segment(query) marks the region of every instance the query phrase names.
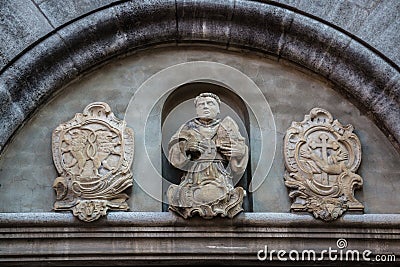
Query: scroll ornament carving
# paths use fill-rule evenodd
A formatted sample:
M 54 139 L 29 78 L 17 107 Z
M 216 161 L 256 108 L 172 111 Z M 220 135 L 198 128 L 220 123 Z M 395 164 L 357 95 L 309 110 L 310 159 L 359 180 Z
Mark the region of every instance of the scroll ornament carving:
M 53 161 L 60 176 L 52 183 L 57 195 L 53 210 L 72 210 L 73 214 L 81 220 L 88 222 L 94 221 L 107 214 L 107 210 L 129 210 L 126 200 L 130 197 L 123 192 L 132 185 L 132 176 L 130 169 L 134 154 L 134 132 L 126 126 L 126 122 L 115 117 L 107 103 L 96 102 L 88 105 L 82 113 L 77 113 L 73 119 L 60 125 L 53 131 L 52 142 Z
M 302 122 L 293 122 L 291 126 L 287 131 L 284 140 L 284 155 L 286 168 L 284 178 L 285 184 L 290 190 L 289 196 L 294 200 L 290 208 L 294 211 L 305 211 L 312 212 L 315 218 L 319 218 L 325 221 L 331 221 L 337 219 L 346 211 L 363 211 L 364 207 L 354 196 L 354 190 L 362 187 L 363 179 L 356 173 L 361 161 L 361 145 L 358 137 L 354 134 L 352 125 L 344 126 L 332 117 L 328 111 L 320 108 L 313 108 Z

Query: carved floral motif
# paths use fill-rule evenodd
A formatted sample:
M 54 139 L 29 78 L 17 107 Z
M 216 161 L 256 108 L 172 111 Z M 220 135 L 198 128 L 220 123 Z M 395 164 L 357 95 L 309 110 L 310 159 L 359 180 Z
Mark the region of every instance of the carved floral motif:
M 54 210 L 72 210 L 74 215 L 86 222 L 97 220 L 100 216 L 105 215 L 108 209 L 117 210 L 129 210 L 127 202 L 128 197 L 123 191 L 132 185 L 132 176 L 130 169 L 133 158 L 134 135 L 132 129 L 126 127 L 125 121 L 116 118 L 107 104 L 100 102 L 90 103 L 84 110 L 83 113 L 79 113 L 71 120 L 58 126 L 53 132 L 52 143 L 53 160 L 60 176 L 54 180 L 53 186 L 57 194 L 57 199 L 54 205 Z
M 362 186 L 364 180 L 356 173 L 361 161 L 361 145 L 358 137 L 354 134 L 352 125 L 344 126 L 332 117 L 328 111 L 320 108 L 313 108 L 302 122 L 293 122 L 291 126 L 287 131 L 284 140 L 284 154 L 286 170 L 284 178 L 286 186 L 291 189 L 289 195 L 293 200 L 291 208 L 294 211 L 305 211 L 312 212 L 315 217 L 327 221 L 335 220 L 347 210 L 356 211 L 363 211 L 364 207 L 354 196 L 354 190 Z

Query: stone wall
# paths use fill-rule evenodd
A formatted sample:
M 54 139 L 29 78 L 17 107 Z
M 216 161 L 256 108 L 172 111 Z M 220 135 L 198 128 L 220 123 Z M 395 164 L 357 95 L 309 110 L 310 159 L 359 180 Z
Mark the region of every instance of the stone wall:
M 0 49 L 0 69 L 10 64 L 22 53 L 41 39 L 55 30 L 91 13 L 124 1 L 108 0 L 91 1 L 87 0 L 81 1 L 74 0 L 63 2 L 52 0 L 6 0 L 1 3 L 0 13 L 2 18 L 0 42 L 4 44 Z M 381 0 L 355 1 L 323 1 L 279 0 L 277 1 L 267 1 L 271 4 L 283 5 L 288 8 L 295 9 L 327 22 L 347 32 L 360 39 L 384 55 L 396 64 L 400 65 L 400 58 L 398 52 L 399 35 L 398 31 L 400 6 L 398 1 L 394 0 L 388 1 Z
M 194 43 L 214 45 L 230 50 L 246 50 L 267 55 L 275 55 L 281 60 L 288 60 L 327 78 L 343 90 L 342 94 L 354 99 L 358 106 L 365 110 L 395 146 L 399 148 L 400 132 L 398 108 L 399 71 L 394 59 L 384 55 L 393 49 L 379 50 L 356 36 L 353 28 L 343 29 L 318 17 L 318 2 L 309 6 L 311 15 L 292 6 L 273 2 L 241 1 L 137 1 L 95 2 L 105 6 L 96 9 L 97 5 L 87 2 L 70 2 L 63 11 L 56 1 L 22 2 L 18 5 L 11 1 L 3 1 L 2 6 L 4 30 L 1 35 L 5 43 L 0 54 L 4 63 L 0 76 L 1 112 L 5 115 L 0 118 L 2 126 L 0 140 L 2 150 L 14 132 L 50 95 L 81 75 L 116 56 L 156 45 L 180 45 Z M 395 16 L 399 12 L 390 12 L 399 8 L 396 2 L 382 1 L 375 5 L 370 2 L 350 4 L 350 8 L 355 10 L 361 6 L 377 18 Z M 363 23 L 367 29 L 381 26 L 368 16 Z M 342 7 L 344 3 L 336 5 L 333 1 L 331 6 Z M 393 30 L 389 35 L 396 36 L 397 31 Z M 375 42 L 386 47 L 385 42 Z M 305 10 L 299 1 L 298 7 Z M 350 17 L 357 12 L 348 12 Z M 344 14 L 339 7 L 337 13 Z M 387 40 L 397 40 L 397 36 Z
M 359 173 L 365 180 L 363 190 L 355 194 L 365 204 L 365 213 L 399 213 L 397 188 L 400 187 L 397 166 L 400 166 L 399 154 L 372 121 L 347 99 L 340 95 L 340 90 L 326 80 L 309 73 L 297 70 L 292 66 L 279 63 L 277 59 L 270 59 L 215 49 L 197 48 L 158 48 L 117 60 L 87 75 L 60 91 L 28 121 L 5 151 L 0 162 L 0 176 L 2 180 L 0 190 L 1 212 L 51 212 L 55 198 L 52 182 L 58 176 L 51 157 L 51 133 L 61 123 L 69 120 L 77 113 L 82 112 L 85 106 L 92 102 L 103 101 L 109 104 L 117 117 L 125 119 L 135 132 L 135 144 L 136 154 L 132 169 L 136 183 L 130 194 L 129 203 L 132 211 L 161 211 L 161 156 L 160 145 L 162 141 L 161 122 L 161 112 L 165 99 L 181 81 L 190 80 L 192 74 L 183 72 L 184 67 L 156 79 L 152 76 L 162 70 L 187 62 L 205 61 L 225 64 L 238 70 L 255 82 L 267 101 L 246 102 L 250 109 L 257 112 L 257 105 L 269 105 L 271 109 L 271 123 L 276 125 L 275 133 L 264 138 L 263 150 L 272 155 L 269 159 L 266 153 L 260 153 L 261 143 L 255 144 L 254 134 L 248 134 L 252 137 L 253 171 L 258 167 L 263 173 L 259 174 L 263 178 L 255 178 L 263 181 L 260 186 L 253 194 L 254 212 L 290 212 L 290 202 L 283 179 L 284 168 L 283 159 L 283 137 L 292 121 L 301 121 L 312 108 L 319 107 L 326 109 L 332 113 L 334 117 L 344 124 L 352 124 L 362 143 L 363 155 Z M 215 76 L 202 72 L 200 64 L 195 73 L 204 79 L 229 82 L 227 73 L 220 73 L 217 69 L 209 71 Z M 246 101 L 247 94 L 254 94 L 246 84 L 236 82 L 231 87 Z M 270 127 L 259 118 L 270 116 L 258 110 L 258 125 L 251 125 L 250 129 Z M 151 77 L 153 82 L 145 88 L 141 88 Z M 185 121 L 177 121 L 177 126 Z M 146 112 L 147 106 L 153 108 Z
M 346 239 L 350 250 L 372 251 L 371 258 L 382 255 L 400 255 L 399 187 L 400 145 L 400 84 L 398 44 L 399 40 L 399 1 L 302 1 L 199 0 L 101 1 L 5 0 L 0 3 L 0 173 L 0 265 L 9 266 L 79 265 L 94 266 L 146 264 L 151 263 L 157 265 L 190 263 L 199 264 L 262 265 L 268 263 L 283 265 L 276 256 L 267 262 L 257 260 L 257 251 L 268 245 L 270 249 L 301 250 L 315 249 L 321 265 L 353 266 L 353 261 L 334 261 L 320 252 L 329 248 L 337 249 L 340 240 Z M 223 85 L 245 100 L 256 95 L 242 93 L 240 75 L 254 83 L 268 103 L 262 105 L 257 101 L 245 102 L 256 116 L 260 111 L 257 106 L 267 109 L 263 121 L 250 119 L 251 171 L 258 165 L 264 167 L 265 181 L 252 193 L 253 211 L 240 214 L 233 219 L 219 218 L 208 220 L 197 218 L 185 220 L 170 212 L 161 212 L 162 184 L 158 176 L 161 166 L 161 114 L 163 102 L 182 80 L 190 81 L 207 73 L 205 81 Z M 130 118 L 128 123 L 136 132 L 136 153 L 133 168 L 135 184 L 128 192 L 131 212 L 112 212 L 91 224 L 80 221 L 69 212 L 53 212 L 55 193 L 51 186 L 58 175 L 51 159 L 51 131 L 93 101 L 106 101 L 118 118 Z M 347 213 L 336 221 L 324 222 L 313 218 L 311 214 L 291 214 L 287 188 L 283 181 L 283 136 L 292 121 L 300 121 L 316 105 L 326 109 L 343 124 L 352 124 L 362 143 L 363 159 L 358 172 L 364 179 L 363 189 L 356 192 L 356 196 L 365 206 L 365 214 Z M 273 132 L 276 139 L 262 148 L 258 147 L 256 129 Z M 180 75 L 155 80 L 162 71 L 180 66 Z M 194 72 L 189 66 L 200 60 L 209 67 Z M 226 69 L 233 75 L 222 75 Z M 146 170 L 154 170 L 151 176 Z

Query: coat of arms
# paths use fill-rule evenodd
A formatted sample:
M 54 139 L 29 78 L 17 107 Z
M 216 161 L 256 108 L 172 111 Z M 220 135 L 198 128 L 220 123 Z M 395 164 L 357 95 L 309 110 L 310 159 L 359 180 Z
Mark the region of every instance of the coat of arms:
M 284 179 L 286 185 L 290 190 L 289 196 L 294 200 L 291 207 L 292 211 L 311 211 L 315 217 L 327 221 L 335 220 L 347 210 L 356 211 L 363 211 L 364 207 L 354 196 L 354 190 L 362 186 L 364 180 L 356 173 L 361 161 L 361 145 L 358 137 L 354 134 L 352 125 L 344 126 L 332 117 L 328 111 L 320 108 L 313 108 L 302 122 L 293 122 L 291 126 L 287 131 L 284 140 L 284 154 L 286 170 Z
M 127 202 L 128 195 L 122 192 L 132 185 L 132 175 L 130 169 L 132 163 L 134 151 L 134 135 L 132 129 L 126 127 L 126 122 L 115 117 L 107 103 L 97 102 L 88 105 L 82 113 L 77 113 L 73 119 L 60 125 L 53 131 L 52 144 L 53 160 L 60 176 L 55 179 L 53 186 L 57 194 L 57 199 L 54 205 L 54 210 L 72 210 L 74 215 L 80 219 L 88 222 L 96 220 L 101 216 L 106 214 L 108 209 L 113 210 L 129 210 Z

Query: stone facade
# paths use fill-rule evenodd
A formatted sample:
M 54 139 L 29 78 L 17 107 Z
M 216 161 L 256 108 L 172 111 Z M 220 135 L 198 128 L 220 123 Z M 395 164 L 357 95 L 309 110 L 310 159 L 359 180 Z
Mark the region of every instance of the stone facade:
M 400 7 L 398 1 L 326 1 L 323 6 L 319 1 L 209 1 L 70 1 L 64 4 L 52 0 L 10 1 L 0 3 L 1 32 L 0 65 L 0 151 L 0 229 L 2 237 L 0 244 L 0 265 L 102 265 L 159 264 L 180 264 L 183 260 L 192 263 L 266 264 L 256 256 L 265 246 L 277 250 L 316 250 L 322 264 L 349 265 L 353 262 L 333 261 L 320 253 L 324 249 L 341 247 L 344 238 L 349 250 L 372 251 L 371 258 L 377 255 L 396 255 L 400 261 L 399 174 L 400 159 L 399 44 L 398 15 Z M 244 122 L 239 127 L 247 133 L 249 151 L 248 176 L 261 183 L 244 182 L 248 191 L 246 211 L 232 218 L 214 218 L 208 221 L 197 217 L 184 220 L 169 212 L 162 212 L 162 201 L 168 185 L 160 181 L 163 172 L 162 143 L 171 136 L 164 136 L 163 123 L 183 123 L 185 118 L 171 108 L 165 116 L 172 113 L 176 121 L 164 118 L 163 111 L 169 97 L 179 91 L 176 107 L 186 111 L 184 103 L 194 97 L 178 88 L 195 83 L 209 84 L 229 102 L 236 120 Z M 131 169 L 134 183 L 132 189 L 127 190 L 129 212 L 112 212 L 94 222 L 81 222 L 71 214 L 52 210 L 56 197 L 52 185 L 57 173 L 51 157 L 51 131 L 89 104 L 100 101 L 108 103 L 117 117 L 124 118 L 135 133 L 135 158 Z M 327 110 L 344 125 L 351 124 L 360 141 L 363 155 L 357 172 L 363 180 L 363 188 L 354 194 L 365 209 L 349 210 L 333 222 L 322 222 L 305 213 L 290 213 L 291 205 L 284 179 L 284 135 L 292 122 L 298 122 L 316 106 Z M 282 264 L 276 254 L 271 261 L 275 264 Z M 234 99 L 243 99 L 245 109 Z

